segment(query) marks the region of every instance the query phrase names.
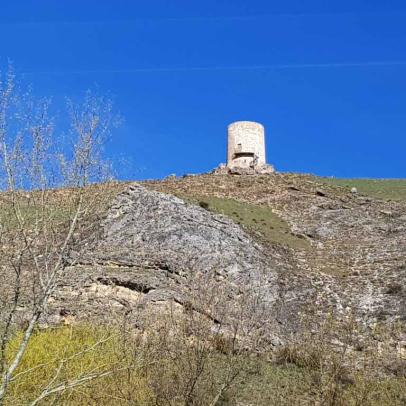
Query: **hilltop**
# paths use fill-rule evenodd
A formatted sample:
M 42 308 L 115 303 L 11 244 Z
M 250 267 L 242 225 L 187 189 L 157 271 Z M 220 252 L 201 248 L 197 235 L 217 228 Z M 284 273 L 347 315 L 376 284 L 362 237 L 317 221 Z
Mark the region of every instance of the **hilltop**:
M 188 274 L 215 274 L 229 283 L 227 295 L 233 298 L 235 289 L 246 284 L 248 275 L 258 284 L 262 277 L 251 273 L 265 272 L 268 277 L 263 293 L 269 306 L 268 311 L 276 343 L 283 343 L 288 335 L 297 330 L 301 317 L 312 314 L 321 321 L 331 312 L 341 319 L 351 314 L 361 326 L 364 336 L 378 324 L 388 325 L 405 321 L 406 307 L 405 283 L 406 279 L 406 207 L 404 181 L 343 181 L 296 174 L 275 174 L 258 176 L 230 176 L 200 175 L 114 186 L 118 196 L 109 210 L 96 243 L 90 247 L 86 259 L 70 274 L 62 295 L 62 307 L 78 320 L 114 303 L 114 286 L 119 287 L 127 304 L 116 305 L 125 308 L 141 299 L 160 305 L 174 299 L 182 307 L 188 301 L 186 291 L 190 292 Z M 77 294 L 82 288 L 85 301 L 82 307 Z M 93 294 L 97 296 L 97 302 L 88 301 Z M 360 193 L 350 192 L 355 184 Z

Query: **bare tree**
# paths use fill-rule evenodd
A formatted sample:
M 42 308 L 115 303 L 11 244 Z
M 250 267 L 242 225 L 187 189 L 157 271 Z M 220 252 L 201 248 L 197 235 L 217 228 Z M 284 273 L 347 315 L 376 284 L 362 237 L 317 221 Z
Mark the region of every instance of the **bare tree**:
M 67 140 L 63 140 L 50 113 L 50 100 L 34 100 L 29 91 L 24 93 L 17 87 L 13 69 L 9 68 L 8 72 L 0 79 L 0 174 L 4 181 L 0 198 L 0 247 L 1 261 L 0 276 L 2 284 L 0 319 L 0 405 L 4 401 L 9 385 L 13 381 L 37 324 L 46 316 L 48 302 L 65 271 L 80 258 L 80 248 L 84 247 L 102 207 L 100 203 L 102 183 L 108 180 L 108 166 L 102 161 L 102 146 L 117 121 L 110 101 L 87 92 L 82 103 L 66 102 L 70 124 Z M 11 357 L 7 355 L 7 348 L 17 322 L 24 318 L 22 337 L 15 352 Z M 80 377 L 79 381 L 48 388 L 49 394 L 79 384 L 95 377 Z M 71 256 L 73 249 L 79 255 Z M 48 393 L 41 393 L 42 399 Z M 98 186 L 90 186 L 99 181 Z

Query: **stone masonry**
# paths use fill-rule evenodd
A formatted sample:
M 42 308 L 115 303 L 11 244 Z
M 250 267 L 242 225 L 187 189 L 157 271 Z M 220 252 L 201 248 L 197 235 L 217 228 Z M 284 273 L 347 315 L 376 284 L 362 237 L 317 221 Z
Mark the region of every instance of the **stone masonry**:
M 265 131 L 263 125 L 257 122 L 245 121 L 239 121 L 233 123 L 228 126 L 227 150 L 227 164 L 221 164 L 212 172 L 218 175 L 227 174 L 244 175 L 267 174 L 271 174 L 275 171 L 272 165 L 266 164 L 265 141 Z
M 265 134 L 264 127 L 259 123 L 247 121 L 232 122 L 228 127 L 227 167 L 231 168 L 234 167 L 247 168 L 259 165 L 263 165 L 266 163 L 265 150 Z

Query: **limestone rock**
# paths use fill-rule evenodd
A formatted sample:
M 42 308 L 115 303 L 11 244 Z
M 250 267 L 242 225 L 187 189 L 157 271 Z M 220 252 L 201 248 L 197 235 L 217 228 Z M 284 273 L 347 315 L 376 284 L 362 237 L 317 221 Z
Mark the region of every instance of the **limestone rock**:
M 223 299 L 231 303 L 246 289 L 261 295 L 263 303 L 270 308 L 276 303 L 278 287 L 275 261 L 265 253 L 263 247 L 257 243 L 239 226 L 226 217 L 212 213 L 198 206 L 190 204 L 174 196 L 150 190 L 135 184 L 118 195 L 112 204 L 102 224 L 100 233 L 76 266 L 70 272 L 64 284 L 59 290 L 59 297 L 54 306 L 62 304 L 65 309 L 70 304 L 80 316 L 105 314 L 108 308 L 123 308 L 150 303 L 160 303 L 172 300 L 180 304 L 185 304 L 190 296 L 198 291 L 210 294 L 217 290 Z M 81 275 L 75 281 L 75 275 Z
M 142 266 L 148 264 L 181 275 L 191 270 L 195 272 L 213 272 L 230 277 L 235 280 L 242 279 L 262 268 L 268 266 L 268 262 L 263 254 L 259 245 L 238 226 L 226 217 L 211 213 L 200 207 L 188 203 L 174 196 L 152 191 L 137 185 L 133 185 L 119 195 L 113 203 L 103 224 L 103 237 L 96 249 L 98 257 L 107 260 L 119 257 L 121 261 L 130 262 L 134 265 Z

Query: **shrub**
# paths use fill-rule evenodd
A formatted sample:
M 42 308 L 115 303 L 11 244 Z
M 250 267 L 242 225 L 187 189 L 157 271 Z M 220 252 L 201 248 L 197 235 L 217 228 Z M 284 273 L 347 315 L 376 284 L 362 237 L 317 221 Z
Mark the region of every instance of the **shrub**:
M 276 351 L 271 364 L 267 354 L 254 354 L 249 351 L 235 352 L 232 340 L 224 334 L 209 334 L 210 322 L 190 311 L 180 313 L 175 321 L 162 316 L 141 332 L 86 325 L 75 325 L 36 331 L 13 382 L 5 404 L 9 406 L 30 404 L 49 384 L 54 385 L 70 381 L 95 371 L 111 371 L 111 374 L 46 398 L 39 404 L 84 405 L 115 405 L 154 406 L 158 405 L 195 406 L 219 405 L 254 404 L 260 406 L 281 406 L 318 404 L 334 406 L 375 406 L 404 405 L 406 400 L 406 380 L 404 376 L 404 363 L 390 364 L 394 369 L 390 371 L 391 376 L 374 376 L 370 371 L 375 368 L 375 359 L 367 358 L 374 355 L 365 352 L 366 362 L 355 367 L 349 354 L 331 345 L 328 339 L 328 332 L 325 328 L 318 336 L 303 336 Z M 16 334 L 7 350 L 10 357 L 17 347 L 22 334 Z
M 34 334 L 16 374 L 16 379 L 12 381 L 6 402 L 7 405 L 27 404 L 37 398 L 47 386 L 54 387 L 62 383 L 71 382 L 86 375 L 111 371 L 111 375 L 89 381 L 86 385 L 76 387 L 46 398 L 46 402 L 56 402 L 63 404 L 69 399 L 69 405 L 103 404 L 110 405 L 113 399 L 125 401 L 124 393 L 133 391 L 134 404 L 145 405 L 152 404 L 152 393 L 148 388 L 146 379 L 140 371 L 130 368 L 133 360 L 126 353 L 121 351 L 122 347 L 118 333 L 106 328 L 87 326 L 63 327 L 38 331 Z M 17 334 L 10 343 L 7 354 L 12 357 L 21 339 L 21 334 Z
M 320 349 L 312 346 L 307 346 L 303 343 L 304 344 L 295 344 L 287 345 L 275 351 L 274 358 L 274 364 L 279 365 L 293 364 L 297 366 L 302 368 L 315 369 L 320 368 L 322 362 L 321 357 Z
M 199 201 L 199 203 L 198 203 L 200 207 L 206 210 L 210 210 L 209 209 L 210 206 L 208 202 L 204 201 Z

